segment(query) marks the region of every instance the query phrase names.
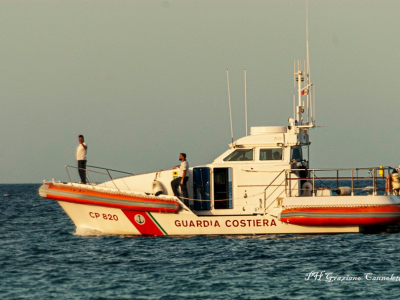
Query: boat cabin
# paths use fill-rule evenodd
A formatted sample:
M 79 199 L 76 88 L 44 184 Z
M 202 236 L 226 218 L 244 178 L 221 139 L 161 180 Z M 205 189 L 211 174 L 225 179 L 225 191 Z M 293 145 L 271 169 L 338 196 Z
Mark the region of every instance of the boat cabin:
M 289 126 L 275 126 L 271 127 L 251 127 L 250 135 L 239 139 L 229 146 L 231 148 L 218 157 L 210 164 L 192 168 L 190 182 L 193 202 L 192 209 L 198 215 L 251 214 L 263 213 L 265 206 L 265 195 L 274 200 L 280 196 L 285 197 L 285 185 L 281 185 L 285 178 L 285 170 L 302 168 L 307 166 L 309 160 L 303 156 L 308 153 L 308 129 Z M 274 180 L 276 181 L 273 188 L 266 190 Z M 293 185 L 292 190 L 297 189 L 297 185 Z M 297 190 L 292 193 L 299 193 Z

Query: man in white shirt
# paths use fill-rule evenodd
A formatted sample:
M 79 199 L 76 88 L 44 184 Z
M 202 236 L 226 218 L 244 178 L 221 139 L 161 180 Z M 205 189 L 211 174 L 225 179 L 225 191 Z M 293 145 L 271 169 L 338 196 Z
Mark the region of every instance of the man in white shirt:
M 181 186 L 181 189 L 182 195 L 185 205 L 188 205 L 189 203 L 188 199 L 187 182 L 189 178 L 189 165 L 187 161 L 186 160 L 186 154 L 184 153 L 180 153 L 179 159 L 181 162 L 181 164 L 173 167 L 173 169 L 177 169 L 179 168 L 178 178 L 175 179 L 171 181 L 171 186 L 175 196 L 178 197 L 180 196 L 178 190 L 178 186 Z
M 80 183 L 85 184 L 86 184 L 86 164 L 87 160 L 86 156 L 87 150 L 87 145 L 84 141 L 84 139 L 83 135 L 79 135 L 78 140 L 79 140 L 79 144 L 77 148 L 76 156 L 78 163 L 78 171 L 81 181 Z

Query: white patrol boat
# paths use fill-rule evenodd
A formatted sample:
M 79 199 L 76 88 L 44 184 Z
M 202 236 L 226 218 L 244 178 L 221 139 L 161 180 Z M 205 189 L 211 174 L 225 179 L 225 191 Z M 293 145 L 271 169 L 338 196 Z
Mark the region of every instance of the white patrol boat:
M 57 201 L 80 230 L 96 231 L 104 234 L 127 235 L 236 235 L 263 234 L 309 234 L 371 232 L 395 230 L 400 221 L 399 176 L 393 167 L 345 169 L 309 169 L 310 129 L 315 127 L 314 98 L 313 85 L 310 80 L 307 37 L 307 62 L 296 61 L 294 73 L 297 84 L 297 97 L 294 101 L 294 115 L 285 126 L 263 127 L 251 127 L 250 134 L 231 143 L 230 148 L 211 163 L 190 168 L 188 186 L 189 198 L 186 203 L 181 199 L 174 196 L 170 183 L 177 175 L 175 170 L 165 170 L 136 175 L 130 174 L 98 184 L 91 183 L 85 185 L 72 182 L 64 183 L 52 181 L 44 183 L 38 191 L 41 197 Z M 112 170 L 88 166 L 87 173 L 89 179 L 92 172 L 103 172 L 109 175 Z

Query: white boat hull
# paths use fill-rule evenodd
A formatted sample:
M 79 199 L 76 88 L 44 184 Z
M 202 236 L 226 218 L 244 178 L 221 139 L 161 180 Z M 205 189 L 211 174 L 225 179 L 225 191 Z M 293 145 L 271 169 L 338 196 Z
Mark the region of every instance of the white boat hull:
M 73 221 L 78 230 L 85 229 L 98 231 L 105 234 L 126 235 L 150 235 L 154 236 L 165 235 L 246 235 L 256 234 L 258 235 L 269 234 L 313 234 L 346 233 L 355 233 L 359 232 L 359 226 L 347 227 L 317 227 L 301 226 L 284 223 L 280 221 L 275 217 L 270 215 L 236 216 L 198 216 L 189 211 L 182 210 L 178 213 L 162 213 L 135 211 L 66 202 L 62 201 L 57 201 Z

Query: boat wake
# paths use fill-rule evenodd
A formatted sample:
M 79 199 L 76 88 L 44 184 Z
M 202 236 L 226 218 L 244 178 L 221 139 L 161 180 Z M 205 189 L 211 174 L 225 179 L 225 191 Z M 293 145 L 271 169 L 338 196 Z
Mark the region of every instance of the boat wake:
M 111 234 L 107 234 L 103 232 L 97 230 L 86 228 L 82 228 L 78 227 L 74 233 L 74 235 L 79 236 L 91 237 L 106 236 L 112 236 Z

